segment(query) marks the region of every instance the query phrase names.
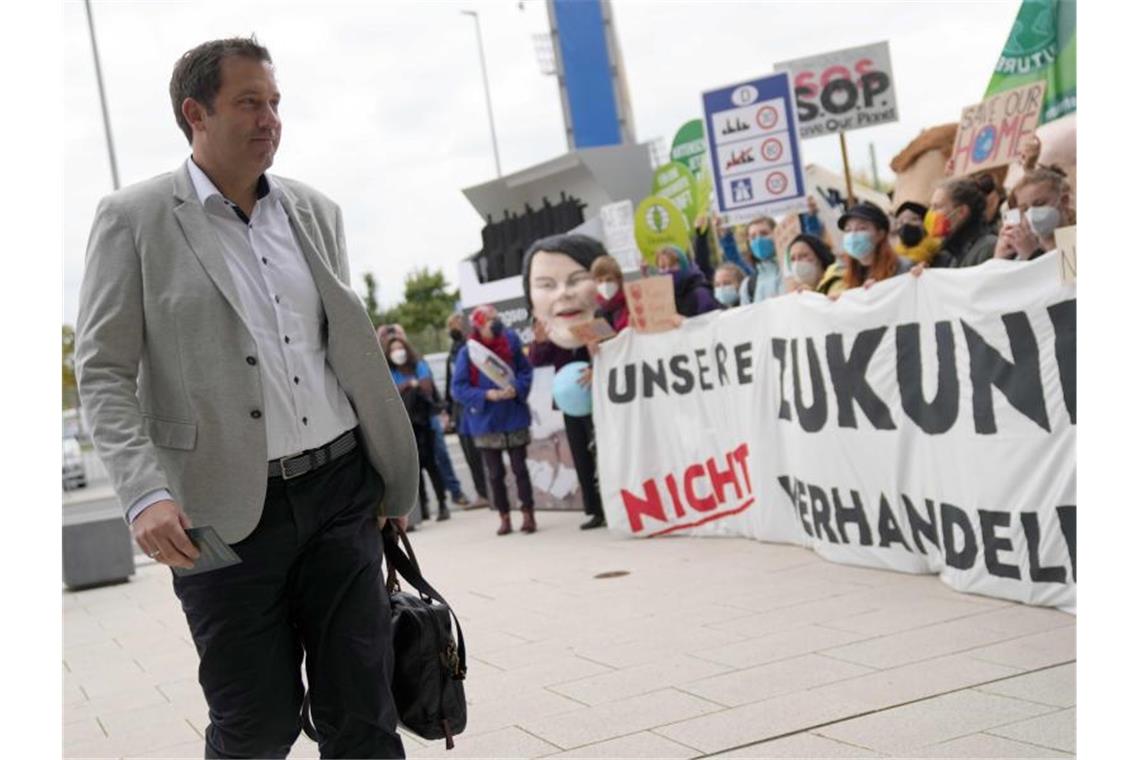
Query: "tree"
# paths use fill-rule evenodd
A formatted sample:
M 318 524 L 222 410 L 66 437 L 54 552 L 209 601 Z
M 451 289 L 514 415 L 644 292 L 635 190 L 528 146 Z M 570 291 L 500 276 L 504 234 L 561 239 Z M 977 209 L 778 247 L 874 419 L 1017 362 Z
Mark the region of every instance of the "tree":
M 62 327 L 62 405 L 64 409 L 77 407 L 79 402 L 74 363 L 75 335 L 74 328 L 64 323 Z
M 459 296 L 457 292 L 447 290 L 447 283 L 442 270 L 432 271 L 426 268 L 417 268 L 405 277 L 404 301 L 393 310 L 397 315 L 397 319 L 406 331 L 419 333 L 428 330 L 439 330 L 444 328 L 447 319 L 453 311 Z

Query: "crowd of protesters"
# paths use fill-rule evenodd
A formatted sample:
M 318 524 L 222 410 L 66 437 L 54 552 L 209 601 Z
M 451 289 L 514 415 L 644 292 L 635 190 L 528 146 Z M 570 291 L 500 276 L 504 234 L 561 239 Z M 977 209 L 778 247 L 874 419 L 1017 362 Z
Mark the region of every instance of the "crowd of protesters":
M 846 293 L 906 273 L 919 277 L 925 269 L 976 267 L 992 258 L 1029 261 L 1056 249 L 1055 229 L 1076 223 L 1072 190 L 1062 169 L 1029 164 L 1009 194 L 991 174 L 947 179 L 936 186 L 927 204 L 905 200 L 889 211 L 867 201 L 850 204 L 837 221 L 841 236 L 834 248 L 813 198 L 799 218 L 800 231 L 782 251 L 776 248 L 777 221 L 764 215 L 736 230 L 716 219 L 701 218 L 689 251 L 670 244 L 658 248 L 642 274 L 668 275 L 672 279 L 677 321 L 808 291 L 836 300 Z M 596 342 L 574 342 L 566 327 L 585 313 L 604 320 L 616 334 L 630 326 L 622 268 L 598 241 L 584 235 L 564 234 L 535 241 L 523 257 L 523 291 L 534 321 L 534 341 L 525 347 L 517 332 L 504 328 L 492 305 L 482 305 L 471 311 L 470 326 L 459 313 L 447 321 L 452 344 L 448 358 L 445 399 L 479 497 L 475 507 L 485 504 L 488 495 L 500 518 L 499 535 L 512 533 L 503 454 L 507 454 L 519 499 L 523 533 L 535 532 L 534 498 L 527 465 L 530 419 L 527 399 L 535 366 L 552 366 L 556 371 L 576 361 L 586 365 L 577 382 L 588 389 Z M 432 383 L 429 369 L 396 325 L 377 332 L 414 428 L 422 462 L 439 504 L 437 520 L 448 519 L 445 483 L 451 468 L 436 414 L 444 406 Z M 598 483 L 594 429 L 591 415 L 562 413 L 586 518 L 580 528 L 591 529 L 606 525 Z M 423 519 L 429 518 L 428 499 L 421 475 L 420 499 Z M 451 473 L 453 501 L 467 503 Z M 717 264 L 708 241 L 714 234 L 721 254 Z M 736 245 L 740 232 L 747 248 Z

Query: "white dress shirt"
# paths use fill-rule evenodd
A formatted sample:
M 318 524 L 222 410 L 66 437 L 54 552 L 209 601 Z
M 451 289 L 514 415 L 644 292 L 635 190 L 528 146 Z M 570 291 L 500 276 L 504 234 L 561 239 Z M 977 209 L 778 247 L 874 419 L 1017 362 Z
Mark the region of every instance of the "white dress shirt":
M 263 389 L 263 415 L 270 461 L 323 446 L 357 425 L 357 416 L 326 359 L 326 317 L 316 285 L 280 200 L 280 188 L 267 176 L 263 175 L 252 214 L 247 219 L 238 206 L 224 196 L 191 158 L 187 161 L 189 174 L 222 250 L 238 296 L 242 315 L 257 346 L 256 364 Z M 164 488 L 141 497 L 127 512 L 131 522 L 145 509 L 160 500 L 172 498 Z

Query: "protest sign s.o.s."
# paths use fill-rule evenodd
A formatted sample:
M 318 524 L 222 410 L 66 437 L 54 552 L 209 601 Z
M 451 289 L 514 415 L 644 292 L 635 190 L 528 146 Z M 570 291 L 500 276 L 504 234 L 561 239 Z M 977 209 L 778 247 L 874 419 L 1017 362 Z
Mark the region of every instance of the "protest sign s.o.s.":
M 792 77 L 798 114 L 799 136 L 803 139 L 853 130 L 898 121 L 898 113 L 888 42 L 880 43 L 835 51 L 779 63 L 774 66 L 775 71 L 788 71 Z
M 1019 146 L 1036 130 L 1047 84 L 1040 81 L 994 95 L 980 103 L 963 109 L 956 136 L 952 156 L 954 166 L 952 176 L 961 176 L 1012 163 L 1017 159 Z

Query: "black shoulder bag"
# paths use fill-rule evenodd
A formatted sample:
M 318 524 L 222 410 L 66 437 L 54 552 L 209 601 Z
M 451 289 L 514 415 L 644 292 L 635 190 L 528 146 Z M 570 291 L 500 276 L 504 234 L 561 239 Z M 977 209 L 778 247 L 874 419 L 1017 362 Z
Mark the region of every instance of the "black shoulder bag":
M 430 740 L 445 739 L 448 751 L 454 747 L 453 737 L 465 730 L 467 714 L 463 683 L 466 673 L 466 653 L 463 635 L 458 619 L 440 594 L 424 579 L 406 534 L 389 520 L 382 531 L 384 551 L 389 567 L 387 584 L 392 610 L 394 664 L 391 688 L 401 723 L 418 736 Z M 307 692 L 302 707 L 302 727 L 309 739 L 319 741 L 310 715 L 309 696 Z M 415 594 L 400 590 L 397 573 L 419 593 Z M 451 623 L 453 619 L 457 638 L 452 636 Z M 401 540 L 407 554 L 400 547 Z

